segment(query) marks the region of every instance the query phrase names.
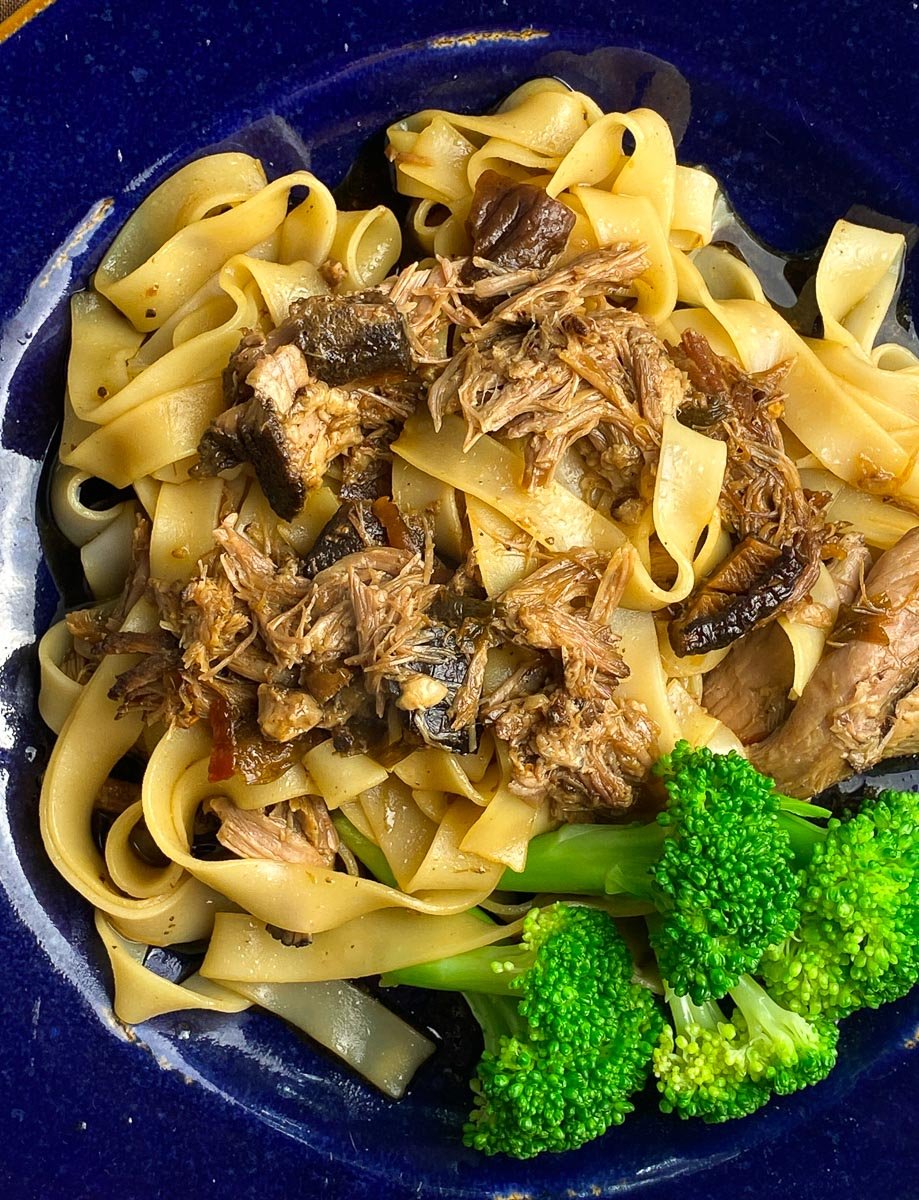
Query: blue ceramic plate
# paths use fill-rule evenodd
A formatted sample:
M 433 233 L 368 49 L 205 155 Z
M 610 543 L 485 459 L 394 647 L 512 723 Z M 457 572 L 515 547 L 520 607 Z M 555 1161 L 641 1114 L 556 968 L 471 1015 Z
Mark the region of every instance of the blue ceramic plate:
M 67 340 L 65 297 L 88 279 L 105 245 L 140 199 L 176 166 L 205 147 L 228 142 L 256 150 L 277 174 L 309 154 L 316 174 L 335 183 L 365 139 L 398 114 L 432 104 L 483 110 L 533 74 L 559 74 L 608 105 L 658 105 L 685 131 L 680 157 L 712 167 L 758 236 L 789 252 L 804 253 L 822 244 L 834 220 L 857 202 L 904 221 L 919 221 L 919 116 L 911 91 L 919 50 L 917 4 L 811 0 L 750 6 L 720 0 L 675 6 L 643 0 L 513 4 L 402 1 L 388 6 L 276 0 L 237 2 L 38 0 L 0 47 L 0 626 L 4 662 L 0 684 L 0 764 L 5 790 L 0 815 L 0 1188 L 12 1200 L 138 1200 L 169 1195 L 271 1200 L 303 1193 L 354 1197 L 641 1196 L 796 1198 L 917 1195 L 916 1076 L 909 1061 L 919 1013 L 916 998 L 845 1023 L 839 1067 L 826 1083 L 730 1126 L 710 1128 L 662 1119 L 648 1100 L 624 1128 L 575 1154 L 523 1164 L 477 1159 L 457 1143 L 470 1052 L 461 1050 L 467 1023 L 449 1003 L 422 1012 L 445 1043 L 400 1105 L 385 1101 L 281 1025 L 259 1013 L 219 1019 L 197 1014 L 160 1018 L 127 1035 L 110 1014 L 108 974 L 84 904 L 52 872 L 38 840 L 37 793 L 49 742 L 35 711 L 35 638 L 56 612 L 57 594 L 41 552 L 34 514 L 41 462 L 58 417 Z M 613 45 L 638 48 L 678 65 L 692 93 L 677 74 L 631 58 L 629 67 L 595 50 Z

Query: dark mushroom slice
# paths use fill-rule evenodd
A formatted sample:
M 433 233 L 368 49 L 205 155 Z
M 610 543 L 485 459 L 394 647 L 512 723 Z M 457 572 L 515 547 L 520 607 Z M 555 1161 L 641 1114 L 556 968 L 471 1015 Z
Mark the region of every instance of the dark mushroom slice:
M 463 271 L 464 282 L 471 282 L 486 275 L 486 270 L 473 264 L 476 258 L 488 260 L 496 266 L 508 271 L 546 268 L 564 248 L 575 222 L 575 214 L 563 204 L 549 196 L 543 188 L 516 182 L 491 169 L 478 177 L 466 226 L 473 243 L 472 258 Z
M 474 721 L 459 729 L 453 729 L 454 705 L 459 690 L 467 678 L 473 648 L 460 633 L 441 623 L 435 623 L 427 632 L 425 658 L 407 662 L 398 680 L 388 680 L 388 689 L 393 696 L 406 724 L 425 744 L 461 754 L 474 752 L 478 743 L 478 729 Z
M 293 301 L 287 318 L 269 338 L 293 342 L 303 353 L 310 371 L 315 377 L 332 386 L 383 373 L 396 371 L 410 373 L 413 360 L 403 317 L 389 299 L 370 293 L 313 296 Z
M 375 500 L 352 500 L 345 502 L 321 530 L 314 545 L 303 560 L 303 572 L 308 578 L 312 578 L 349 555 L 374 547 L 387 546 L 416 553 L 423 553 L 425 544 L 425 530 L 419 522 L 405 518 L 389 497 L 379 497 Z
M 309 578 L 313 578 L 346 556 L 374 546 L 387 546 L 386 532 L 382 522 L 375 516 L 370 501 L 355 500 L 344 503 L 321 530 L 314 545 L 303 559 L 303 573 Z
M 670 623 L 671 643 L 679 657 L 701 654 L 728 646 L 745 634 L 774 618 L 794 595 L 799 579 L 808 567 L 808 560 L 796 543 L 780 548 L 751 536 L 744 539 L 721 566 L 689 599 L 682 614 Z
M 307 932 L 296 932 L 267 922 L 265 929 L 268 934 L 284 946 L 290 948 L 300 948 L 312 944 L 312 935 Z

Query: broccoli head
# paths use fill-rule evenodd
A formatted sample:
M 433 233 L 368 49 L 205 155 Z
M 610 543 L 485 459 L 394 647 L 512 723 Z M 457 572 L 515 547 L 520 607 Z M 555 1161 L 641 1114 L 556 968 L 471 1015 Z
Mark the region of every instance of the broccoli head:
M 781 1006 L 751 976 L 743 976 L 729 993 L 737 1006 L 732 1020 L 744 1045 L 747 1068 L 752 1079 L 780 1095 L 790 1094 L 825 1078 L 835 1065 L 837 1054 L 838 1028 L 835 1022 L 822 1017 L 809 1020 Z
M 622 1122 L 633 1107 L 632 1096 L 644 1085 L 663 1022 L 661 1009 L 651 993 L 633 982 L 633 959 L 610 916 L 597 909 L 562 902 L 529 911 L 519 944 L 483 948 L 438 961 L 388 973 L 382 981 L 463 992 L 484 1034 L 484 1049 L 473 1084 L 474 1106 L 463 1134 L 467 1145 L 488 1154 L 504 1153 L 520 1158 L 575 1148 Z
M 645 826 L 570 825 L 532 840 L 523 872 L 505 872 L 500 886 L 514 891 L 626 894 L 650 900 L 661 918 L 652 924 L 651 938 L 663 978 L 676 994 L 688 994 L 696 1004 L 724 994 L 744 972 L 754 969 L 766 948 L 787 938 L 798 921 L 798 887 L 792 865 L 792 849 L 781 810 L 785 800 L 775 792 L 774 784 L 738 754 L 719 755 L 681 742 L 654 767 L 668 794 L 666 810 Z
M 811 859 L 800 872 L 801 912 L 798 928 L 782 944 L 767 949 L 759 971 L 774 997 L 801 1014 L 841 1018 L 862 1007 L 875 1008 L 903 996 L 919 979 L 919 794 L 887 790 L 864 800 L 857 814 L 845 820 L 830 819 L 825 830 L 800 831 L 802 857 L 810 846 Z
M 682 1118 L 699 1118 L 708 1123 L 718 1123 L 748 1115 L 766 1103 L 770 1096 L 769 1088 L 751 1078 L 747 1066 L 745 1048 L 734 1024 L 730 1023 L 716 1002 L 710 999 L 698 1006 L 687 996 L 677 996 L 668 990 L 667 996 L 674 1024 L 666 1024 L 654 1052 L 653 1068 L 661 1098 L 660 1107 L 664 1113 L 676 1112 Z
M 729 993 L 736 1007 L 729 1021 L 713 999 L 696 1006 L 688 996 L 667 995 L 674 1026 L 665 1027 L 654 1053 L 653 1064 L 663 1111 L 715 1123 L 749 1115 L 775 1094 L 786 1095 L 825 1078 L 835 1064 L 838 1030 L 834 1022 L 820 1018 L 810 1021 L 779 1006 L 750 975 L 743 975 Z

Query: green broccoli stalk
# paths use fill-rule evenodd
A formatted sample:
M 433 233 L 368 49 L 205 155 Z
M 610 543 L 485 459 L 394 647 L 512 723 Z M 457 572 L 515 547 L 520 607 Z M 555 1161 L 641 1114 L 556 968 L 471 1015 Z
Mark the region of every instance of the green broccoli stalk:
M 383 976 L 382 983 L 462 991 L 483 1031 L 484 1049 L 473 1084 L 474 1106 L 463 1134 L 467 1145 L 488 1154 L 503 1153 L 524 1159 L 542 1152 L 574 1149 L 622 1121 L 633 1108 L 632 1095 L 644 1085 L 664 1018 L 652 994 L 634 983 L 632 958 L 611 917 L 598 909 L 561 902 L 528 913 L 519 944 L 483 948 L 423 965 L 403 968 Z
M 718 1123 L 748 1115 L 766 1103 L 770 1097 L 770 1090 L 765 1084 L 752 1080 L 748 1070 L 744 1045 L 734 1024 L 729 1021 L 715 1001 L 709 1000 L 698 1006 L 687 996 L 678 996 L 668 989 L 666 995 L 673 1023 L 665 1025 L 653 1056 L 653 1068 L 661 1098 L 660 1107 L 663 1113 L 675 1112 L 682 1118 L 699 1118 L 708 1123 Z
M 768 948 L 758 971 L 777 1000 L 802 1014 L 841 1018 L 862 1007 L 876 1008 L 906 994 L 919 980 L 919 794 L 889 790 L 864 800 L 857 815 L 845 820 L 832 819 L 825 828 L 798 828 L 792 832 L 793 844 L 801 858 L 811 857 L 800 873 L 801 913 L 798 927 L 779 945 Z
M 368 870 L 374 878 L 394 888 L 398 886 L 388 862 L 382 850 L 362 833 L 357 828 L 342 812 L 336 810 L 332 815 L 332 820 L 341 841 Z
M 570 825 L 532 840 L 523 872 L 504 872 L 501 889 L 547 893 L 623 894 L 651 899 L 661 917 L 650 935 L 663 977 L 675 993 L 689 995 L 695 1003 L 724 995 L 743 973 L 755 969 L 765 949 L 790 935 L 798 920 L 798 887 L 792 867 L 792 849 L 785 822 L 800 820 L 789 814 L 781 820 L 783 801 L 772 784 L 737 753 L 719 755 L 681 743 L 654 767 L 668 791 L 667 807 L 654 822 L 643 826 Z M 794 812 L 823 810 L 788 801 Z

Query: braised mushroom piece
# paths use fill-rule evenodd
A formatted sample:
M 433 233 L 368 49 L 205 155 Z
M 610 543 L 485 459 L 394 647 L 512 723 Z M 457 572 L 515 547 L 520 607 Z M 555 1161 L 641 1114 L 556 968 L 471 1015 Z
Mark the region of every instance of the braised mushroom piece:
M 264 492 L 275 512 L 284 519 L 291 520 L 302 510 L 308 492 L 319 487 L 326 469 L 343 451 L 361 441 L 358 398 L 311 376 L 304 355 L 296 346 L 287 344 L 259 358 L 245 378 L 245 387 L 252 397 L 219 415 L 203 437 L 199 449 L 201 474 L 213 474 L 244 461 L 251 461 Z
M 780 549 L 760 539 L 749 537 L 744 539 L 687 604 L 684 613 L 670 624 L 671 640 L 676 653 L 681 656 L 701 654 L 728 646 L 745 634 L 775 617 L 795 593 L 807 563 L 798 546 L 793 544 Z
M 464 270 L 464 278 L 470 282 L 487 274 L 486 269 L 474 263 L 476 259 L 483 259 L 507 271 L 547 267 L 564 248 L 575 223 L 575 215 L 569 208 L 549 196 L 543 188 L 517 182 L 492 170 L 487 170 L 478 177 L 467 223 L 467 230 L 473 241 L 472 258 Z

